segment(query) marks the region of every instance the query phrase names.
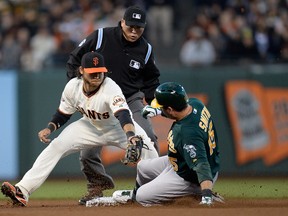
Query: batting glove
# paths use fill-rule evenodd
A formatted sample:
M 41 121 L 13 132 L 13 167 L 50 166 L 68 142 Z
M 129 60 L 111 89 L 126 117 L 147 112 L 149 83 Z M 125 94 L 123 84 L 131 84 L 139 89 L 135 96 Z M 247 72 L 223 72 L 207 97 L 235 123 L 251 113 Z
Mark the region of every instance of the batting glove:
M 198 204 L 203 205 L 211 206 L 213 204 L 212 201 L 212 191 L 209 189 L 206 189 L 202 190 L 202 198 L 200 203 Z
M 150 105 L 146 105 L 142 110 L 142 112 L 141 113 L 144 118 L 147 119 L 147 117 L 154 117 L 158 115 L 161 115 L 161 109 L 151 107 Z

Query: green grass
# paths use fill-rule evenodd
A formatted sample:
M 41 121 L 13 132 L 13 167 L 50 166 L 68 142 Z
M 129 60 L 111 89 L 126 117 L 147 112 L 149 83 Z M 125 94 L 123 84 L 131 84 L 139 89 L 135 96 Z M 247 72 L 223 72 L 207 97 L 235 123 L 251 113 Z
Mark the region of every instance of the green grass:
M 78 199 L 86 193 L 86 181 L 82 180 L 75 179 L 65 180 L 49 180 L 45 181 L 43 185 L 35 191 L 29 199 Z M 133 189 L 134 185 L 134 180 L 132 179 L 114 179 L 115 181 L 115 188 L 111 190 L 105 190 L 104 192 L 104 196 L 111 196 L 112 194 L 115 190 L 128 189 Z M 0 195 L 0 200 L 6 198 L 2 195 Z M 16 181 L 11 181 L 9 182 L 16 185 Z
M 239 178 L 219 179 L 215 185 L 214 189 L 218 192 L 225 197 L 236 198 L 288 198 L 288 178 L 281 178 Z
M 214 189 L 226 198 L 276 198 L 288 198 L 288 178 L 223 178 L 219 178 L 216 184 Z M 78 200 L 86 191 L 86 181 L 74 179 L 68 180 L 50 180 L 48 179 L 38 190 L 34 192 L 30 199 L 74 199 Z M 108 190 L 104 192 L 104 196 L 110 196 L 114 190 L 125 189 L 132 189 L 134 185 L 134 179 L 115 179 L 116 188 L 112 190 Z M 0 199 L 4 199 L 4 196 L 0 196 Z

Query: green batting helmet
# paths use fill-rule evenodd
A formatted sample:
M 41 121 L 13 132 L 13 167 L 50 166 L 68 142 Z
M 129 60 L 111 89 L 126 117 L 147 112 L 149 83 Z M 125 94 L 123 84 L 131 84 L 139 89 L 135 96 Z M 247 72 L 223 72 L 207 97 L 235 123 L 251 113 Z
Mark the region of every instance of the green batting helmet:
M 160 85 L 159 85 L 155 91 L 155 97 L 156 101 L 153 103 L 157 104 L 158 108 L 164 106 L 166 107 L 169 106 L 178 111 L 180 111 L 187 107 L 188 99 L 188 97 L 186 93 L 184 88 L 180 84 L 173 82 L 166 82 Z

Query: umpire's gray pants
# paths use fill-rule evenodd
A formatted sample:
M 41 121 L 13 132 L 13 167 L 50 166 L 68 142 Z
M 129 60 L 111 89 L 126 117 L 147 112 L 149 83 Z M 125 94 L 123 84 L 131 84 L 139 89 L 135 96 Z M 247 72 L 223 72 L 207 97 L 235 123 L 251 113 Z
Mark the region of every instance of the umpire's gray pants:
M 80 166 L 82 171 L 88 182 L 88 185 L 91 185 L 92 187 L 101 186 L 102 190 L 114 188 L 114 183 L 112 177 L 106 173 L 100 157 L 102 149 L 102 147 L 98 147 L 86 150 L 80 151 Z M 156 150 L 159 152 L 159 148 L 156 135 L 153 130 L 151 122 L 149 118 L 146 119 L 141 116 L 141 111 L 144 106 L 143 101 L 144 95 L 142 92 L 138 92 L 126 99 L 133 116 L 134 120 L 142 127 L 148 136 L 154 144 Z

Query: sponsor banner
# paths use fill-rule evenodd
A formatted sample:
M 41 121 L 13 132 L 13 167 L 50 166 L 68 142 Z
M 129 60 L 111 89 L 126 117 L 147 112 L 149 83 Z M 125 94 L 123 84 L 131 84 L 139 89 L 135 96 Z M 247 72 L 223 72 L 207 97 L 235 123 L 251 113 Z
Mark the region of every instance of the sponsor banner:
M 238 165 L 242 165 L 252 160 L 263 157 L 268 154 L 271 150 L 272 143 L 274 142 L 273 137 L 271 137 L 271 126 L 268 120 L 264 97 L 264 89 L 257 81 L 244 81 L 230 81 L 226 83 L 225 90 L 226 104 L 234 138 L 236 153 L 236 161 Z
M 288 157 L 288 89 L 282 88 L 264 88 L 259 82 L 253 81 L 230 81 L 226 83 L 225 88 L 226 104 L 234 138 L 236 154 L 236 161 L 238 165 L 242 165 L 258 158 L 262 158 L 266 166 L 270 166 L 280 162 Z
M 272 148 L 270 152 L 265 155 L 264 161 L 266 165 L 272 165 L 279 162 L 284 159 L 288 158 L 288 89 L 267 88 L 265 91 L 265 97 L 267 109 L 267 116 L 269 124 L 272 126 L 273 130 L 271 130 L 271 134 L 275 140 L 272 144 Z

